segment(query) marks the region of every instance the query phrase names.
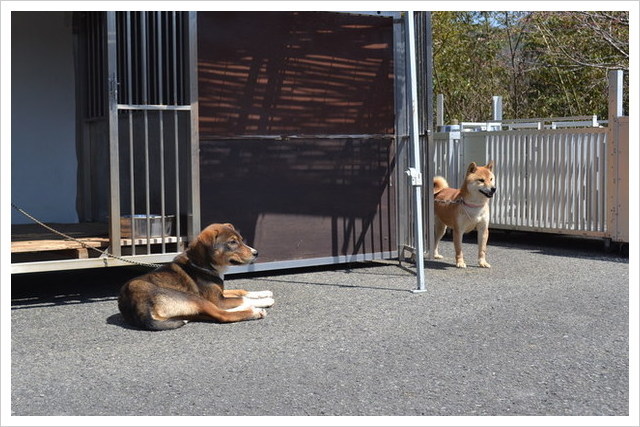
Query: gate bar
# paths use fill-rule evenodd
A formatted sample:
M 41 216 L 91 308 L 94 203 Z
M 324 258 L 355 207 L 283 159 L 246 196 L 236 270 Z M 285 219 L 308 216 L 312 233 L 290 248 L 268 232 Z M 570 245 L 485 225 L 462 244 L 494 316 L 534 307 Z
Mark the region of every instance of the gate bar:
M 108 107 L 109 161 L 109 191 L 110 197 L 109 234 L 110 238 L 111 254 L 117 256 L 121 256 L 120 209 L 120 194 L 119 161 L 118 119 L 117 100 L 117 61 L 116 12 L 107 12 L 106 15 L 108 80 Z

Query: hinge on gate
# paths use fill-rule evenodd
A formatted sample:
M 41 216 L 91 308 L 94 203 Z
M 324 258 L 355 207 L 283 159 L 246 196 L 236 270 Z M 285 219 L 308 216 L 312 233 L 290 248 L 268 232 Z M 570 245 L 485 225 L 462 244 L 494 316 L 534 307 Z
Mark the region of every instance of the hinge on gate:
M 109 80 L 109 93 L 111 97 L 111 99 L 117 100 L 118 83 L 115 75 L 113 75 Z
M 412 186 L 422 186 L 423 182 L 422 181 L 422 174 L 418 169 L 414 168 L 410 168 L 404 172 L 410 177 Z

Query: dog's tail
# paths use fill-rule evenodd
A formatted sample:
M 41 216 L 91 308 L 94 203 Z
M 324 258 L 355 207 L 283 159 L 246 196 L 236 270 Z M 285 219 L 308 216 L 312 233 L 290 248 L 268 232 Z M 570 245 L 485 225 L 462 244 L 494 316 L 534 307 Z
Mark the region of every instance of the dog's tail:
M 441 176 L 435 176 L 433 180 L 433 191 L 435 195 L 445 188 L 448 188 L 449 186 L 446 180 L 446 179 Z

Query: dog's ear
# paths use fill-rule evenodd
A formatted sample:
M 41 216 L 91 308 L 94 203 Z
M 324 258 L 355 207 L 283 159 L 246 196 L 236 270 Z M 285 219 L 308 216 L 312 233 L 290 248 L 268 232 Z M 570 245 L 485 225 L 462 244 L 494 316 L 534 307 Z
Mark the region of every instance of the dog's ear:
M 195 240 L 199 242 L 206 247 L 211 247 L 215 245 L 217 238 L 219 234 L 220 230 L 219 231 L 220 224 L 211 224 L 202 231 Z
M 230 223 L 224 223 L 223 225 L 229 228 L 230 228 L 235 231 L 236 230 L 234 226 Z
M 213 224 L 207 227 L 194 239 L 190 242 L 186 252 L 190 261 L 198 265 L 206 265 L 209 261 L 210 253 L 216 242 L 218 231 L 216 226 Z
M 493 171 L 494 163 L 493 159 L 492 161 L 491 159 L 490 162 L 485 166 L 489 171 Z
M 477 169 L 477 165 L 475 162 L 471 162 L 468 167 L 466 174 L 467 175 L 468 175 L 475 172 Z

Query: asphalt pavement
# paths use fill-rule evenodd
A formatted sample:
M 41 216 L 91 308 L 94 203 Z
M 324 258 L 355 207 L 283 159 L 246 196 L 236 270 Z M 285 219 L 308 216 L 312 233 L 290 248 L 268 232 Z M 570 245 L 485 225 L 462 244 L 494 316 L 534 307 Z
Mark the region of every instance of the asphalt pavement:
M 513 233 L 491 235 L 488 256 L 492 269 L 480 269 L 473 265 L 476 246 L 471 238 L 463 243 L 469 269 L 456 269 L 450 238 L 442 243 L 443 261 L 426 261 L 427 293 L 412 294 L 416 281 L 412 270 L 394 261 L 312 268 L 228 277 L 226 287 L 273 291 L 276 302 L 265 319 L 233 324 L 191 323 L 174 331 L 146 332 L 125 326 L 118 311 L 116 298 L 120 285 L 142 271 L 135 267 L 12 276 L 11 318 L 11 415 L 100 415 L 289 416 L 293 415 L 388 416 L 488 415 L 625 416 L 629 413 L 629 258 L 605 251 L 601 241 Z

